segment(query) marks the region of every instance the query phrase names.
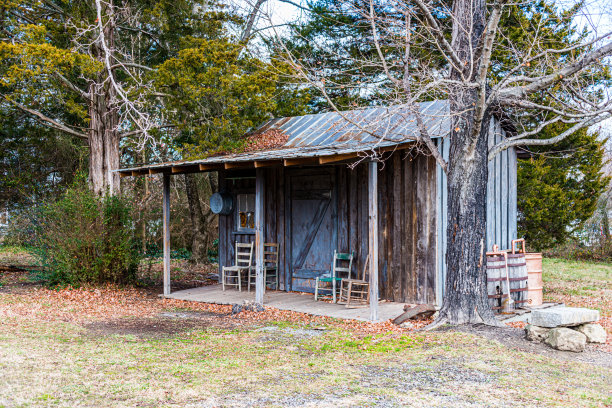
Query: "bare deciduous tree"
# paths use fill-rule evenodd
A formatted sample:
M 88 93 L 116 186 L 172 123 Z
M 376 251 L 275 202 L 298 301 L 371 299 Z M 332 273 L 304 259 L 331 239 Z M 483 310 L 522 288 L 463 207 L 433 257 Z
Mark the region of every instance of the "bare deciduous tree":
M 299 80 L 315 88 L 331 109 L 342 112 L 329 93 L 336 90 L 375 94 L 380 102 L 411 113 L 411 120 L 416 120 L 418 133 L 410 137 L 432 154 L 448 176 L 448 231 L 446 295 L 438 318 L 434 325 L 472 323 L 498 324 L 488 304 L 485 267 L 486 193 L 489 161 L 502 151 L 514 146 L 554 144 L 580 129 L 594 125 L 612 116 L 612 100 L 608 86 L 610 79 L 611 33 L 585 35 L 568 47 L 556 47 L 545 40 L 546 16 L 531 23 L 527 30 L 530 44 L 526 47 L 513 43 L 499 22 L 502 16 L 518 5 L 507 0 L 454 0 L 452 4 L 428 0 L 339 0 L 338 13 L 349 13 L 368 23 L 370 31 L 366 40 L 376 49 L 374 58 L 364 54 L 346 53 L 338 43 L 328 44 L 323 41 L 315 46 L 334 59 L 352 59 L 346 66 L 356 67 L 369 74 L 351 84 L 335 82 L 324 60 L 314 62 L 297 54 L 270 21 L 270 26 L 281 53 L 299 74 Z M 419 101 L 447 98 L 450 105 L 450 158 L 445 162 L 424 125 L 427 118 L 416 108 Z M 516 131 L 489 149 L 490 118 L 500 114 L 512 118 Z M 554 123 L 568 123 L 568 130 L 548 139 L 536 137 L 542 129 Z M 380 123 L 370 123 L 364 130 L 371 126 L 380 132 Z M 519 4 L 524 8 L 536 3 L 527 1 Z M 339 18 L 329 24 L 341 24 Z M 497 58 L 500 53 L 509 57 Z

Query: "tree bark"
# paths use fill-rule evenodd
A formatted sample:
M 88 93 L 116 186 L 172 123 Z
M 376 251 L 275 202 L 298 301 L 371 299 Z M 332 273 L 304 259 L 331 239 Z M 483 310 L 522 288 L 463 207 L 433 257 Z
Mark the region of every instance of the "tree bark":
M 452 127 L 450 137 L 450 155 L 448 163 L 448 218 L 446 263 L 447 267 L 446 292 L 439 315 L 434 325 L 445 324 L 484 323 L 494 325 L 498 324 L 488 303 L 486 279 L 486 199 L 488 175 L 487 156 L 490 113 L 486 111 L 481 121 L 476 117 L 474 108 L 478 102 L 480 89 L 457 86 L 449 94 L 452 116 Z M 459 82 L 466 78 L 475 78 L 479 52 L 478 45 L 485 29 L 485 4 L 483 0 L 455 0 L 453 7 L 454 26 L 452 40 L 452 46 L 464 65 L 462 71 L 453 70 L 450 77 Z
M 185 174 L 185 179 L 186 191 L 190 216 L 192 224 L 192 230 L 193 234 L 192 241 L 192 254 L 191 258 L 194 263 L 205 263 L 208 258 L 208 250 L 210 243 L 210 235 L 208 231 L 208 227 L 214 216 L 209 208 L 206 214 L 203 213 L 200 201 L 200 197 L 196 179 L 194 174 Z
M 120 193 L 120 179 L 118 174 L 112 171 L 119 168 L 120 157 L 118 124 L 119 120 L 116 102 L 116 92 L 107 79 L 107 74 L 105 70 L 98 74 L 96 81 L 89 85 L 90 100 L 89 105 L 90 125 L 88 136 L 90 154 L 89 167 L 89 177 L 92 190 L 99 195 L 109 194 L 114 195 Z M 109 49 L 114 50 L 114 34 L 115 30 L 113 16 L 112 3 L 104 3 L 103 14 L 109 16 L 109 21 L 104 27 L 104 34 Z M 104 52 L 98 40 L 92 44 L 92 55 L 99 61 L 103 61 Z

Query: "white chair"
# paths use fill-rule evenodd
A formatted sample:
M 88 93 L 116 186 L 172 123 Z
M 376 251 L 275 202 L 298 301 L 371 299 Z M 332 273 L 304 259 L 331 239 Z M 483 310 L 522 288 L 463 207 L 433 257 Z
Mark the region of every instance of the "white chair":
M 252 266 L 254 243 L 240 243 L 236 242 L 235 247 L 235 265 L 231 266 L 224 266 L 222 269 L 222 290 L 225 291 L 225 286 L 236 286 L 240 292 L 241 291 L 242 271 L 249 271 Z

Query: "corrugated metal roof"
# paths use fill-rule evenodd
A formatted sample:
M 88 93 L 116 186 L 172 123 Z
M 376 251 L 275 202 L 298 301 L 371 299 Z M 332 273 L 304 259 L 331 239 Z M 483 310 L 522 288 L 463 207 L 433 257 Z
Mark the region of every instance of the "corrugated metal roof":
M 381 147 L 388 147 L 417 140 L 418 130 L 414 116 L 406 105 L 396 105 L 388 107 L 377 107 L 340 112 L 332 112 L 285 118 L 272 119 L 253 132 L 250 136 L 256 137 L 270 131 L 280 131 L 289 137 L 285 145 L 271 149 L 203 158 L 205 159 L 156 164 L 122 169 L 119 172 L 127 172 L 149 169 L 160 169 L 171 166 L 188 166 L 198 164 L 214 164 L 315 157 L 366 151 Z M 419 104 L 424 124 L 432 138 L 445 137 L 450 131 L 449 101 L 433 101 Z

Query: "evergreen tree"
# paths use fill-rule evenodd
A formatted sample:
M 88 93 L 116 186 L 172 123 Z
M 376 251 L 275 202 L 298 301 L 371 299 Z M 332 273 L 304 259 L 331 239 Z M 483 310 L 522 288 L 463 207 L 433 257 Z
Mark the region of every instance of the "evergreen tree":
M 562 243 L 593 213 L 598 198 L 608 185 L 608 178 L 602 174 L 604 141 L 598 139 L 598 134 L 582 130 L 557 145 L 531 148 L 531 158 L 518 161 L 518 179 L 519 236 L 524 236 L 532 248 L 539 249 Z M 396 95 L 381 95 L 377 89 L 384 86 L 388 80 L 375 65 L 354 64 L 355 60 L 368 61 L 376 58 L 376 51 L 371 40 L 372 30 L 367 20 L 359 11 L 362 1 L 316 0 L 310 4 L 311 11 L 309 20 L 294 27 L 291 46 L 300 62 L 309 67 L 318 67 L 326 72 L 328 95 L 339 108 L 349 108 L 379 103 L 382 99 L 394 104 Z M 582 42 L 589 32 L 578 30 L 572 22 L 581 10 L 582 2 L 565 11 L 558 11 L 552 2 L 540 1 L 513 5 L 501 16 L 499 43 L 494 52 L 493 79 L 502 78 L 507 68 L 516 65 L 516 47 L 531 47 L 534 33 L 528 27 L 539 26 L 538 37 L 544 37 L 551 48 L 562 49 Z M 414 48 L 418 51 L 412 64 L 418 64 L 418 54 L 431 56 L 438 51 L 434 44 L 423 43 L 418 33 L 420 29 L 415 20 L 413 27 Z M 383 43 L 384 53 L 390 70 L 401 76 L 402 65 L 397 63 L 405 51 Z M 534 128 L 547 120 L 546 114 L 525 109 L 518 109 L 508 115 L 521 115 L 521 123 L 529 123 Z M 558 123 L 540 132 L 539 137 L 546 139 L 562 132 L 572 126 Z M 551 95 L 563 91 L 557 88 L 541 94 L 535 102 L 551 104 Z M 328 109 L 327 101 L 319 95 L 313 101 L 313 110 Z M 446 67 L 444 59 L 440 57 L 431 69 L 443 71 Z M 446 99 L 446 95 L 424 94 L 421 100 Z M 443 27 L 449 24 L 447 14 L 438 13 L 439 25 Z M 384 15 L 385 9 L 377 3 L 377 15 Z M 593 79 L 604 83 L 606 77 L 604 73 Z M 386 20 L 405 17 L 385 15 Z M 541 70 L 550 69 L 542 65 Z

